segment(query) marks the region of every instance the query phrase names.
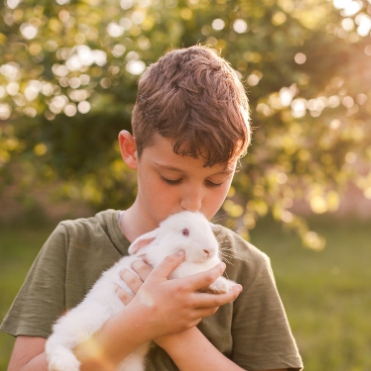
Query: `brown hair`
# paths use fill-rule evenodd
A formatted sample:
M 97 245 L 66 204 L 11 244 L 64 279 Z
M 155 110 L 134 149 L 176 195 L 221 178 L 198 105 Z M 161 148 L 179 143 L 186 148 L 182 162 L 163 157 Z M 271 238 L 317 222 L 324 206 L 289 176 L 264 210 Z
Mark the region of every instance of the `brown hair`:
M 187 48 L 173 50 L 162 57 L 155 63 L 150 65 L 140 79 L 137 100 L 133 111 L 132 120 L 133 133 L 136 140 L 139 159 L 144 148 L 153 144 L 153 139 L 156 132 L 164 137 L 173 139 L 173 149 L 176 154 L 192 156 L 196 158 L 200 155 L 206 160 L 204 167 L 220 163 L 225 164 L 244 155 L 250 142 L 249 110 L 248 101 L 244 88 L 236 74 L 227 61 L 220 57 L 214 50 L 204 46 L 198 45 Z

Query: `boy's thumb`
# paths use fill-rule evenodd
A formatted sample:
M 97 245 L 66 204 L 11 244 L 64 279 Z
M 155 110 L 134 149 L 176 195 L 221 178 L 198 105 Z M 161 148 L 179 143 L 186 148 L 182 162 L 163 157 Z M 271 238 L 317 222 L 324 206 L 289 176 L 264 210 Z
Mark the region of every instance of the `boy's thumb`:
M 168 278 L 169 275 L 173 272 L 175 268 L 181 264 L 184 261 L 185 257 L 185 251 L 181 250 L 175 254 L 170 255 L 165 258 L 151 273 L 152 277 L 157 279 L 161 281 Z

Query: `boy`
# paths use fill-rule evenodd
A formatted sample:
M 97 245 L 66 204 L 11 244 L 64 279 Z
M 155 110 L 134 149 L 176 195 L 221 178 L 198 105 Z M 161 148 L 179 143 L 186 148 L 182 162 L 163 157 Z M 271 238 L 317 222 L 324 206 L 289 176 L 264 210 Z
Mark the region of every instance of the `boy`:
M 229 189 L 238 159 L 245 153 L 250 140 L 247 99 L 242 85 L 231 67 L 210 48 L 196 46 L 191 48 L 172 51 L 150 66 L 140 79 L 137 100 L 132 119 L 134 137 L 124 130 L 118 135 L 122 156 L 127 166 L 138 171 L 138 193 L 134 204 L 126 211 L 109 210 L 99 213 L 93 218 L 62 222 L 47 240 L 0 329 L 17 337 L 8 371 L 47 371 L 44 344 L 51 331 L 51 325 L 64 311 L 78 304 L 102 272 L 127 253 L 128 246 L 139 236 L 155 228 L 168 216 L 183 210 L 200 211 L 209 219 L 213 217 L 223 203 Z M 241 284 L 243 289 L 238 284 L 225 295 L 204 294 L 196 291 L 213 282 L 226 269 L 223 263 L 206 272 L 177 280 L 166 280 L 170 273 L 184 258 L 184 254 L 171 256 L 151 272 L 151 268 L 139 260 L 133 266 L 141 279 L 128 272 L 122 272 L 122 277 L 137 295 L 133 297 L 118 288 L 117 292 L 126 307 L 108 321 L 97 334 L 74 350 L 81 363 L 81 370 L 113 370 L 123 358 L 145 341 L 153 339 L 156 344 L 147 357 L 147 370 L 182 371 L 213 370 L 301 370 L 301 361 L 276 289 L 268 258 L 254 247 L 226 228 L 216 225 L 213 230 L 225 252 L 240 256 L 226 270 L 229 278 Z

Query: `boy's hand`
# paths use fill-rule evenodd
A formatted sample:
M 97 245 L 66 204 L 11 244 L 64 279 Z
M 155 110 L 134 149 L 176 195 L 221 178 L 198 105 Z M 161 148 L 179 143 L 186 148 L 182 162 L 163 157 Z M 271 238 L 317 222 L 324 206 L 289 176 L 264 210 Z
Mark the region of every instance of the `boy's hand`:
M 120 272 L 120 276 L 125 283 L 129 286 L 132 291 L 133 291 L 136 295 L 143 283 L 147 278 L 154 268 L 148 263 L 144 256 L 141 260 L 137 260 L 132 263 L 131 266 L 136 273 L 141 277 L 139 278 L 129 270 L 125 269 Z M 116 291 L 121 301 L 126 305 L 130 303 L 134 297 L 122 289 L 121 287 L 117 286 Z
M 137 327 L 141 326 L 141 331 L 146 331 L 151 340 L 166 335 L 186 330 L 198 324 L 203 317 L 208 317 L 215 313 L 218 307 L 236 299 L 241 291 L 241 286 L 236 285 L 227 294 L 215 295 L 200 293 L 196 291 L 210 285 L 222 274 L 225 268 L 224 262 L 209 270 L 190 276 L 172 280 L 167 279 L 171 273 L 184 259 L 184 254 L 179 253 L 167 257 L 161 264 L 152 271 L 149 266 L 139 261 L 133 263 L 132 268 L 140 275 L 141 280 L 129 271 L 122 271 L 122 278 L 137 296 L 133 297 L 118 287 L 117 292 L 121 300 L 137 314 Z

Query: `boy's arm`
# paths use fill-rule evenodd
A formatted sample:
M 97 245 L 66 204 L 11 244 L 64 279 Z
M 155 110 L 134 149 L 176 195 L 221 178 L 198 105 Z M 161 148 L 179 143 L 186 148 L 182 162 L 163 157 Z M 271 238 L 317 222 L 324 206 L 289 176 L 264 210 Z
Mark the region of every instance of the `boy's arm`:
M 166 258 L 153 272 L 143 285 L 142 290 L 151 294 L 153 304 L 149 306 L 141 301 L 141 294 L 130 300 L 130 305 L 125 306 L 122 310 L 106 322 L 100 331 L 95 334 L 91 339 L 77 347 L 74 351 L 81 364 L 80 371 L 109 371 L 114 370 L 119 362 L 135 349 L 143 343 L 154 338 L 185 330 L 195 326 L 204 317 L 212 315 L 216 311 L 217 307 L 233 300 L 237 297 L 238 293 L 234 292 L 218 296 L 216 300 L 209 294 L 194 294 L 195 290 L 209 285 L 222 274 L 222 266 L 217 266 L 210 270 L 199 274 L 185 280 L 166 280 L 170 273 L 184 260 L 184 256 L 175 254 Z M 47 364 L 44 350 L 45 342 L 36 344 L 36 337 L 28 338 L 35 347 L 35 351 L 26 351 L 26 356 L 22 356 L 26 337 L 18 337 L 9 368 L 9 371 L 47 371 Z M 126 294 L 121 294 L 122 300 Z
M 154 339 L 155 342 L 166 351 L 181 371 L 223 371 L 227 369 L 233 371 L 239 371 L 244 370 L 217 350 L 201 332 L 197 327 L 193 327 L 181 332 L 168 335 Z M 135 261 L 132 266 L 135 271 L 139 274 L 143 281 L 147 278 L 151 271 L 150 267 L 140 261 Z M 137 293 L 143 282 L 129 271 L 127 276 L 123 277 L 134 293 Z M 132 299 L 132 297 L 120 289 L 119 293 L 122 301 L 127 305 Z M 268 371 L 287 371 L 287 369 L 279 370 L 265 370 Z
M 224 370 L 233 371 L 239 371 L 244 370 L 217 350 L 201 332 L 196 326 L 190 329 L 177 334 L 173 334 L 155 339 L 156 343 L 166 351 L 181 371 L 220 371 Z M 264 370 L 267 371 L 287 371 L 287 369 L 282 369 L 280 370 Z
M 45 354 L 44 352 L 46 339 L 39 337 L 22 336 L 18 336 L 15 342 L 14 347 L 8 368 L 8 371 L 26 370 L 26 366 L 31 362 L 35 366 L 31 366 L 30 370 L 35 369 L 33 370 L 47 371 L 47 364 Z
M 232 367 L 238 367 L 236 370 L 242 370 L 240 368 L 227 359 L 229 362 L 224 365 L 224 360 L 218 360 L 221 354 L 215 348 L 211 350 L 212 346 L 196 327 L 178 334 L 166 336 L 162 339 L 158 337 L 157 341 L 168 353 L 177 365 L 181 371 L 190 369 L 196 371 L 198 366 L 203 371 L 207 371 L 209 363 L 208 360 L 212 359 L 218 366 L 211 365 L 210 370 L 218 370 L 217 366 L 224 367 L 228 366 L 228 370 L 235 370 Z M 9 365 L 8 371 L 15 371 L 19 370 L 26 371 L 36 370 L 41 371 L 47 371 L 47 364 L 46 357 L 44 350 L 46 339 L 39 337 L 19 336 L 16 340 L 13 353 Z M 177 349 L 182 349 L 182 352 L 178 352 Z M 192 357 L 187 356 L 192 353 Z
M 77 347 L 74 351 L 77 358 L 81 363 L 80 371 L 113 371 L 121 361 L 134 350 L 149 339 L 145 331 L 137 331 L 136 325 L 138 321 L 137 314 L 132 310 L 130 311 L 125 308 L 105 323 L 101 330 L 94 335 L 91 339 Z M 38 337 L 20 336 L 17 338 L 9 365 L 8 371 L 48 371 L 48 364 L 46 359 L 45 348 L 46 339 Z
M 124 307 L 123 310 L 107 321 L 99 332 L 98 332 L 88 341 L 82 344 L 75 349 L 76 356 L 81 363 L 80 371 L 110 371 L 115 369 L 122 359 L 146 341 L 148 336 L 144 331 L 136 331 L 136 322 L 138 322 L 135 311 L 124 310 L 128 307 Z M 48 364 L 46 359 L 45 348 L 46 339 L 40 337 L 18 336 L 16 340 L 9 366 L 8 371 L 48 371 Z

